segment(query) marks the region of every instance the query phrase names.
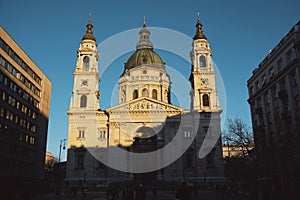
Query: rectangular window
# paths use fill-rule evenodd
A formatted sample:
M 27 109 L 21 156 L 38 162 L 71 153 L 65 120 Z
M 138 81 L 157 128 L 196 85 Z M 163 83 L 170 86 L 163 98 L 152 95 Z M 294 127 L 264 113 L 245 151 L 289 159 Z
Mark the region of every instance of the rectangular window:
M 5 111 L 3 107 L 0 107 L 0 117 L 4 117 L 4 115 Z
M 292 87 L 296 87 L 297 86 L 296 75 L 296 71 L 290 74 L 290 79 L 291 85 Z
M 36 131 L 36 125 L 32 125 L 31 128 L 31 132 L 35 133 Z
M 266 82 L 266 76 L 264 74 L 262 77 L 262 81 L 261 85 L 264 85 Z
M 258 81 L 256 81 L 255 86 L 257 92 L 260 88 L 260 85 Z
M 78 131 L 79 135 L 78 133 L 78 138 L 84 138 L 85 136 L 85 130 L 80 130 Z
M 7 77 L 4 77 L 4 85 L 8 85 L 8 81 L 9 82 Z
M 279 59 L 277 62 L 277 71 L 280 72 L 283 67 L 283 64 L 282 59 Z
M 15 118 L 15 122 L 17 125 L 19 117 L 16 115 Z
M 27 107 L 24 105 L 22 105 L 22 107 L 21 111 L 24 113 L 28 112 L 27 111 Z
M 184 138 L 191 138 L 192 136 L 191 131 L 189 130 L 184 130 L 183 134 L 184 132 L 183 136 L 184 134 Z
M 104 130 L 100 130 L 99 135 L 100 140 L 101 139 L 105 139 L 106 137 L 106 131 Z
M 273 78 L 275 74 L 274 73 L 274 68 L 272 66 L 269 70 L 269 79 Z
M 0 63 L 4 68 L 6 61 L 3 57 L 0 57 Z
M 292 51 L 290 50 L 288 50 L 286 54 L 286 60 L 288 64 L 292 59 Z
M 15 106 L 15 102 L 16 102 L 14 98 L 10 96 L 8 96 L 8 102 L 11 106 Z
M 267 105 L 268 104 L 270 103 L 270 96 L 268 92 L 265 94 L 265 99 L 266 97 L 265 101 Z
M 30 139 L 29 143 L 33 145 L 35 144 L 35 138 L 31 136 Z
M 2 98 L 1 96 L 2 101 L 6 101 L 6 94 L 3 90 L 2 94 Z
M 32 114 L 32 119 L 36 119 L 36 113 L 34 111 Z

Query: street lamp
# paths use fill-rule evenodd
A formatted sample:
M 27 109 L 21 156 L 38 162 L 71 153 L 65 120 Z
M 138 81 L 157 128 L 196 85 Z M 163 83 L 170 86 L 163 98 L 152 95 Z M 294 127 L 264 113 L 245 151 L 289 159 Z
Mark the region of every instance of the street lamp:
M 61 149 L 65 150 L 66 148 L 65 144 L 67 139 L 61 139 L 60 142 L 59 153 L 59 157 L 58 161 L 60 164 L 61 156 Z

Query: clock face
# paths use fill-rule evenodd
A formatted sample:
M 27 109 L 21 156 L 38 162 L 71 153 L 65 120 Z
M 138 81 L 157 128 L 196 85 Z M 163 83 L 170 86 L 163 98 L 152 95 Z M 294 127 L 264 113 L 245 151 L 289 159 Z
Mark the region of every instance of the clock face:
M 88 79 L 84 79 L 86 80 L 82 80 L 81 85 L 84 86 L 88 86 Z
M 208 85 L 208 78 L 201 78 L 201 85 Z

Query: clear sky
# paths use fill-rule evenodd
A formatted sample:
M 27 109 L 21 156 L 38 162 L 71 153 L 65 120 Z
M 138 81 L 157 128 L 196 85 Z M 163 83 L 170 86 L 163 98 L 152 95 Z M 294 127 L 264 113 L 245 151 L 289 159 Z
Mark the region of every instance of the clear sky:
M 52 152 L 58 158 L 59 140 L 67 137 L 68 121 L 66 110 L 68 110 L 73 86 L 73 78 L 72 73 L 75 68 L 78 47 L 85 30 L 90 11 L 93 17 L 94 33 L 99 43 L 114 35 L 124 31 L 142 26 L 143 16 L 147 16 L 147 26 L 167 28 L 178 31 L 192 37 L 195 32 L 195 26 L 198 10 L 200 14 L 204 32 L 208 38 L 213 54 L 213 59 L 219 69 L 225 85 L 227 98 L 227 117 L 231 118 L 238 116 L 251 125 L 250 113 L 247 101 L 248 95 L 246 82 L 251 75 L 253 70 L 264 58 L 268 53 L 287 33 L 300 18 L 300 0 L 294 0 L 171 0 L 118 0 L 103 1 L 97 0 L 81 0 L 63 1 L 53 0 L 49 1 L 35 0 L 18 1 L 14 0 L 0 0 L 0 23 L 4 28 L 50 79 L 52 83 L 51 108 L 47 147 L 47 151 Z M 102 96 L 100 101 L 102 109 L 109 107 L 111 102 L 104 101 L 110 97 L 109 79 L 117 80 L 122 72 L 124 63 L 130 54 L 125 54 L 113 63 L 113 69 L 102 80 L 100 88 Z M 169 65 L 184 64 L 184 62 L 168 60 L 168 53 L 159 52 L 164 61 Z M 66 152 L 62 153 L 62 160 L 66 159 Z

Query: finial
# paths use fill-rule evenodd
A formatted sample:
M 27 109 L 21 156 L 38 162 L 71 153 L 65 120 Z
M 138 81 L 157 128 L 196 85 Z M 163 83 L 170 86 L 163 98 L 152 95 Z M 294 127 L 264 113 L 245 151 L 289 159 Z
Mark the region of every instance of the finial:
M 197 14 L 198 16 L 198 17 L 196 25 L 196 33 L 193 39 L 195 40 L 198 39 L 207 39 L 205 35 L 203 33 L 202 29 L 202 25 L 200 21 L 200 15 L 199 10 Z
M 91 23 L 92 19 L 92 14 L 90 10 L 89 20 Z
M 146 17 L 144 15 L 144 20 L 143 27 L 146 27 Z
M 93 34 L 92 27 L 93 29 L 92 21 L 92 17 L 91 12 L 90 12 L 88 24 L 85 26 L 87 27 L 86 32 L 82 39 L 82 40 L 86 39 L 90 39 L 96 41 L 96 39 L 94 35 Z

